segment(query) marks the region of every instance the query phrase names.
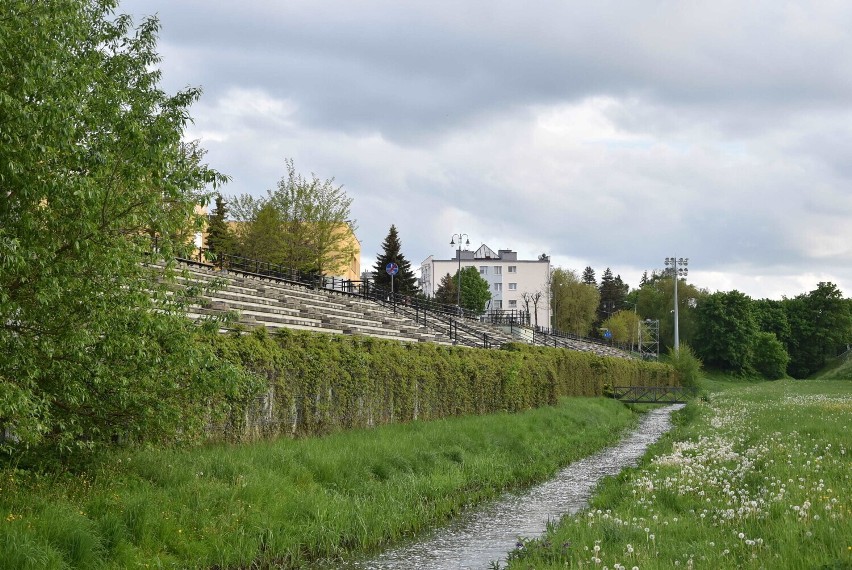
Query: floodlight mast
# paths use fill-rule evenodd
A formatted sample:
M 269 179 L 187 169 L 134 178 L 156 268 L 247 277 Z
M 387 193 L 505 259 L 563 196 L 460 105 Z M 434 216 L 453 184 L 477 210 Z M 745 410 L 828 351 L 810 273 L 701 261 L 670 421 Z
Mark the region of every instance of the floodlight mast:
M 679 313 L 678 290 L 678 281 L 680 276 L 685 278 L 688 273 L 688 258 L 678 258 L 674 256 L 665 258 L 665 265 L 672 274 L 674 282 L 674 347 L 675 353 L 679 353 Z

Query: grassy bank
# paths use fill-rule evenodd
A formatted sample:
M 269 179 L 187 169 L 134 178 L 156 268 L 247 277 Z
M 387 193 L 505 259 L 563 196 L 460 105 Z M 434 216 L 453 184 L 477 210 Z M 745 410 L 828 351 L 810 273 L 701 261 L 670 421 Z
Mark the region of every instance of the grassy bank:
M 454 514 L 467 505 L 493 496 L 504 489 L 544 479 L 568 461 L 584 456 L 614 441 L 636 418 L 625 406 L 606 399 L 575 398 L 524 413 L 455 418 L 347 432 L 326 437 L 178 451 L 149 451 L 107 456 L 85 472 L 44 475 L 10 469 L 0 472 L 0 568 L 67 568 L 194 567 L 239 568 L 257 562 L 297 567 L 303 560 L 340 555 L 353 550 L 371 550 L 417 532 Z
M 510 568 L 770 568 L 852 568 L 852 382 L 816 380 L 749 383 L 716 378 L 704 384 L 707 400 L 692 402 L 676 416 L 680 425 L 652 448 L 643 464 L 603 483 L 589 510 L 574 517 L 567 517 L 541 541 L 527 543 L 512 553 Z

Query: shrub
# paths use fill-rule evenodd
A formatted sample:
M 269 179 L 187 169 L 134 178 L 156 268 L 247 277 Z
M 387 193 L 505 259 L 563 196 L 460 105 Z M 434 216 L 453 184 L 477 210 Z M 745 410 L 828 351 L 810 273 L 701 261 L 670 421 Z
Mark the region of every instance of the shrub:
M 761 332 L 756 335 L 753 346 L 753 354 L 752 365 L 754 369 L 766 378 L 772 380 L 784 378 L 790 358 L 783 344 L 779 341 L 774 333 L 768 332 Z
M 679 351 L 669 350 L 667 361 L 676 370 L 680 377 L 681 386 L 693 387 L 697 385 L 697 381 L 702 367 L 702 362 L 688 345 L 682 344 Z

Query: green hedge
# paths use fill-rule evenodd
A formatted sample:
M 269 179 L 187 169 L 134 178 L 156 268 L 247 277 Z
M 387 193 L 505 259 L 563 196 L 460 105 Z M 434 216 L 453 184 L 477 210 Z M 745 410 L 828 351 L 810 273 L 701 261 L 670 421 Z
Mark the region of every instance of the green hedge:
M 244 439 L 285 434 L 316 435 L 346 429 L 401 422 L 504 411 L 513 412 L 556 403 L 563 396 L 601 396 L 609 385 L 678 385 L 675 369 L 665 364 L 604 357 L 589 353 L 516 344 L 506 345 L 503 350 L 484 350 L 425 343 L 401 343 L 368 337 L 332 335 L 286 330 L 270 335 L 262 328 L 248 334 L 222 335 L 211 340 L 220 356 L 266 378 L 269 386 L 267 392 L 235 408 L 227 425 L 216 426 L 218 437 Z

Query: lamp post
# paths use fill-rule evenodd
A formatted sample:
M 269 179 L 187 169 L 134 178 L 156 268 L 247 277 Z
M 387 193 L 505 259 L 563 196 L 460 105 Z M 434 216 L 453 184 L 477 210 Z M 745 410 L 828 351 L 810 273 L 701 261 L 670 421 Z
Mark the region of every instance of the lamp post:
M 678 292 L 678 283 L 679 277 L 685 277 L 688 273 L 688 258 L 667 257 L 665 260 L 665 265 L 672 274 L 674 282 L 674 348 L 676 353 L 679 352 L 679 315 Z
M 463 237 L 465 240 L 465 246 L 469 246 L 470 244 L 468 235 L 463 233 L 452 234 L 450 245 L 452 246 L 456 246 L 456 238 L 458 238 L 457 250 L 458 266 L 458 272 L 457 301 L 457 306 L 461 311 L 460 299 L 462 279 L 461 270 L 461 255 L 460 257 Z

